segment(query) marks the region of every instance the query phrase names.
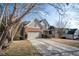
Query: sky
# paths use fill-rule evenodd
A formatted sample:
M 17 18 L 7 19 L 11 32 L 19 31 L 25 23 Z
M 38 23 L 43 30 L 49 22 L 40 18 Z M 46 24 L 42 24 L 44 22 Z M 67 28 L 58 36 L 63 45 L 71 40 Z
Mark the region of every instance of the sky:
M 61 23 L 61 22 L 58 22 L 59 21 L 59 14 L 56 9 L 53 6 L 46 4 L 45 3 L 43 4 L 41 3 L 41 4 L 36 5 L 36 7 L 32 10 L 32 12 L 37 12 L 37 13 L 31 13 L 24 17 L 24 21 L 31 21 L 31 20 L 38 19 L 39 21 L 40 19 L 46 19 L 48 21 L 49 24 L 56 27 L 59 27 L 59 24 L 63 26 L 63 24 L 62 23 L 68 22 L 68 24 L 65 26 L 64 27 L 66 27 L 66 28 L 78 28 L 79 29 L 79 4 L 76 3 L 70 3 L 69 5 L 66 5 L 63 3 L 63 4 L 60 4 L 60 6 L 58 6 L 59 9 L 61 7 L 64 9 L 65 8 L 66 9 L 66 12 L 65 12 L 66 15 L 63 18 L 61 18 L 61 21 L 64 21 Z M 13 10 L 13 4 L 10 5 L 10 10 L 12 11 Z M 56 3 L 54 5 L 58 5 L 58 3 Z M 65 5 L 65 6 L 62 6 L 62 5 Z M 58 23 L 60 23 L 58 24 Z M 62 13 L 62 12 L 61 13 Z
M 35 18 L 40 19 L 40 18 L 46 19 L 50 25 L 54 25 L 54 27 L 57 20 L 58 20 L 58 14 L 57 11 L 55 10 L 56 9 L 49 5 L 46 5 L 41 7 L 45 7 L 43 8 L 44 11 L 40 11 L 40 14 L 32 14 L 30 15 L 25 18 L 26 20 L 34 20 Z M 46 15 L 45 12 L 48 12 Z M 46 11 L 44 12 L 44 11 Z
M 35 9 L 31 11 L 33 12 L 29 14 L 26 16 L 24 18 L 25 21 L 30 21 L 36 19 L 40 20 L 42 17 L 42 19 L 46 19 L 50 25 L 57 27 L 60 25 L 57 25 L 57 24 L 59 20 L 59 15 L 57 11 L 53 6 L 46 4 L 39 4 L 34 8 Z M 68 4 L 70 5 L 65 6 L 67 5 L 61 7 L 64 8 L 68 11 L 65 12 L 66 14 L 65 18 L 64 16 L 63 19 L 61 18 L 63 22 L 63 23 L 68 22 L 68 24 L 64 27 L 71 28 L 79 28 L 79 4 Z M 60 4 L 62 5 L 58 6 L 60 9 L 60 6 L 65 4 Z M 10 8 L 12 9 L 12 4 Z M 32 13 L 35 12 L 38 12 L 36 13 Z M 59 4 L 54 4 L 57 5 Z M 61 23 L 60 22 L 60 24 L 61 24 Z M 62 23 L 62 25 L 63 25 L 63 24 Z

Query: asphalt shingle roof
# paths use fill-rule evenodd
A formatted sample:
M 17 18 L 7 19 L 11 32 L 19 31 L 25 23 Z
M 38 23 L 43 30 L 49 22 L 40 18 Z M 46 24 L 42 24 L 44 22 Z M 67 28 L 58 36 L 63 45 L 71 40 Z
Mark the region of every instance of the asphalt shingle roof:
M 70 29 L 68 32 L 68 34 L 74 34 L 77 29 Z

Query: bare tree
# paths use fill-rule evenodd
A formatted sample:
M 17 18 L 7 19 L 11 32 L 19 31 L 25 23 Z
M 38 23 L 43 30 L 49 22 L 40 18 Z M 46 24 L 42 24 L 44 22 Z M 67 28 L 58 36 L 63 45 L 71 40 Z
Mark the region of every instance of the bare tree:
M 50 4 L 53 8 L 54 7 L 58 14 L 59 18 L 56 22 L 56 27 L 58 27 L 54 30 L 56 30 L 56 33 L 54 33 L 59 35 L 56 35 L 60 37 L 62 33 L 63 32 L 64 32 L 67 25 L 71 23 L 68 22 L 69 18 L 68 19 L 64 19 L 69 16 L 65 13 L 68 11 L 67 6 L 70 4 L 68 3 L 64 3 L 66 4 L 61 3 L 63 4 L 57 3 L 59 4 L 53 4 L 49 3 L 49 6 Z
M 0 16 L 0 25 L 2 23 L 4 25 L 3 31 L 2 32 L 0 36 L 0 51 L 2 51 L 2 48 L 5 47 L 11 44 L 10 44 L 13 41 L 14 37 L 19 27 L 23 21 L 24 16 L 27 16 L 29 13 L 32 13 L 32 12 L 37 13 L 38 10 L 39 10 L 39 7 L 38 7 L 39 5 L 44 5 L 44 4 L 36 4 L 36 3 L 24 4 L 22 3 L 20 4 L 20 3 L 9 4 L 8 2 L 7 4 L 3 4 L 4 7 L 3 8 L 2 12 L 0 12 L 1 13 L 1 16 Z M 47 4 L 53 6 L 57 11 L 59 13 L 59 17 L 60 17 L 60 15 L 65 15 L 64 9 L 62 8 L 63 4 L 62 5 L 61 7 L 60 4 Z M 36 10 L 36 12 L 34 12 L 34 10 Z M 44 11 L 44 10 L 41 10 L 41 11 Z M 13 7 L 10 6 L 12 5 Z M 38 9 L 36 10 L 36 8 Z M 35 6 L 37 6 L 35 7 Z M 11 9 L 11 8 L 13 8 Z M 68 4 L 67 4 L 68 5 Z M 0 8 L 1 9 L 1 8 Z M 35 9 L 34 8 L 35 8 Z M 34 9 L 34 10 L 33 9 Z M 62 12 L 61 11 L 62 11 Z
M 6 28 L 4 28 L 2 33 L 0 37 L 0 49 L 1 51 L 3 47 L 5 47 L 10 44 L 10 43 L 13 39 L 19 27 L 23 20 L 23 17 L 28 14 L 29 14 L 29 12 L 33 9 L 36 4 L 31 4 L 33 3 L 29 4 L 15 4 L 17 3 L 11 5 L 15 6 L 12 8 L 14 9 L 10 11 L 11 7 L 10 9 L 10 4 L 4 4 L 4 9 L 1 15 L 0 20 L 1 24 L 4 20 L 5 25 L 4 23 L 5 27 Z

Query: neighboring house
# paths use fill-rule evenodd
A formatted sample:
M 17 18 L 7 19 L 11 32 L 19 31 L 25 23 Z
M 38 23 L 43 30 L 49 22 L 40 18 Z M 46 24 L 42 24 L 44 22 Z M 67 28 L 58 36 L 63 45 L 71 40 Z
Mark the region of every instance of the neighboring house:
M 25 26 L 25 33 L 27 34 L 27 38 L 30 39 L 34 39 L 40 37 L 42 32 L 42 27 L 38 20 L 36 19 L 34 20 L 33 20 L 28 24 Z
M 79 30 L 77 29 L 69 29 L 66 33 L 65 32 L 63 36 L 64 38 L 75 39 L 79 39 Z
M 67 28 L 59 28 L 57 29 L 59 38 L 63 38 L 64 34 L 68 32 L 70 30 Z

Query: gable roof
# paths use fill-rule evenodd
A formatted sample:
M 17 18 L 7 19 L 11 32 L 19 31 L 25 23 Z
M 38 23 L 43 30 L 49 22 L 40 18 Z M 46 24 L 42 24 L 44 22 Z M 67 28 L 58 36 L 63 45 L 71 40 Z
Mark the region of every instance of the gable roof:
M 42 22 L 48 25 L 49 27 L 49 24 L 46 19 L 43 19 L 39 21 Z
M 70 29 L 67 34 L 74 34 L 77 29 Z
M 26 25 L 25 27 L 29 26 L 28 27 L 31 25 L 32 27 L 32 23 L 34 23 L 40 27 L 41 29 L 42 27 L 40 23 L 37 19 L 35 19 L 33 20 Z

